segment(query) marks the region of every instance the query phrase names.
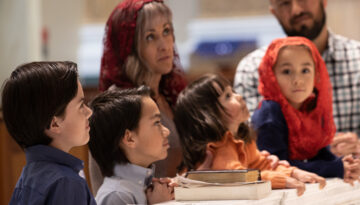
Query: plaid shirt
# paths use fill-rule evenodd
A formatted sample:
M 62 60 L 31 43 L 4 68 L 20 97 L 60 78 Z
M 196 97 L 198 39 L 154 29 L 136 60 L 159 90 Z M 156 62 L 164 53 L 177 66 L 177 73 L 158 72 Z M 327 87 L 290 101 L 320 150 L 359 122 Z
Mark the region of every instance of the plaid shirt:
M 355 132 L 360 136 L 360 60 L 360 42 L 348 39 L 342 36 L 333 34 L 329 30 L 328 46 L 327 50 L 325 50 L 322 56 L 326 64 L 332 85 L 333 91 L 333 110 L 334 120 L 337 128 L 337 132 L 344 132 L 348 131 Z M 267 47 L 262 47 L 252 52 L 242 59 L 238 66 L 234 80 L 234 88 L 237 93 L 241 94 L 247 103 L 251 116 L 262 98 L 257 89 L 258 85 L 258 67 L 266 51 Z

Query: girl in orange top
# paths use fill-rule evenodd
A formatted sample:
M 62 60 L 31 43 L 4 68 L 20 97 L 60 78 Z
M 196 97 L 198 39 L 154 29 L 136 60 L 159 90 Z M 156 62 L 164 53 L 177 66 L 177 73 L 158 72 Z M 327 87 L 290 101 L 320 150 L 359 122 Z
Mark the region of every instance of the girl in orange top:
M 189 170 L 196 170 L 210 158 L 212 159 L 210 169 L 218 170 L 225 169 L 245 169 L 249 168 L 261 170 L 261 176 L 263 180 L 270 180 L 272 184 L 272 188 L 296 188 L 299 196 L 303 193 L 305 189 L 304 183 L 308 182 L 312 183 L 319 182 L 321 189 L 325 184 L 325 179 L 315 174 L 294 167 L 290 167 L 279 164 L 273 168 L 265 155 L 261 154 L 257 148 L 255 140 L 255 133 L 251 130 L 247 124 L 249 117 L 249 113 L 245 103 L 241 96 L 233 92 L 229 82 L 223 78 L 215 75 L 207 75 L 191 83 L 186 89 L 181 92 L 178 98 L 176 106 L 174 120 L 181 140 L 183 152 L 183 157 L 182 168 Z

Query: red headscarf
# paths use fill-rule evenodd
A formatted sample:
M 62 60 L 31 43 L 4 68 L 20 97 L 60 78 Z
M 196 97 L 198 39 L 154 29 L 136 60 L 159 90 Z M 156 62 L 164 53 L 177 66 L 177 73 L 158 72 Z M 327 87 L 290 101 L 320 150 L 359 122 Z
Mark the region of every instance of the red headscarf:
M 108 19 L 105 30 L 103 55 L 101 61 L 101 67 L 99 83 L 99 88 L 102 92 L 114 84 L 118 87 L 123 88 L 131 88 L 135 86 L 131 80 L 126 76 L 124 66 L 127 58 L 130 54 L 135 52 L 135 48 L 134 43 L 136 24 L 138 11 L 141 10 L 146 3 L 157 2 L 163 3 L 163 0 L 125 0 L 119 4 L 118 4 Z M 179 57 L 174 48 L 174 60 L 172 72 L 163 76 L 160 82 L 159 88 L 161 93 L 165 96 L 170 105 L 175 105 L 178 94 L 185 88 L 186 84 L 180 64 Z M 113 30 L 116 26 L 117 34 L 116 37 Z
M 263 95 L 265 100 L 271 100 L 279 103 L 283 114 L 287 123 L 288 128 L 289 158 L 296 160 L 312 159 L 317 154 L 320 149 L 330 144 L 335 134 L 335 126 L 332 113 L 332 92 L 331 85 L 326 66 L 315 45 L 308 39 L 301 37 L 288 37 L 274 40 L 269 46 L 259 68 L 260 80 L 258 90 Z M 307 99 L 299 110 L 297 110 L 291 106 L 283 95 L 278 84 L 273 71 L 273 66 L 275 65 L 280 49 L 286 46 L 292 45 L 304 45 L 310 49 L 315 66 L 315 80 L 314 85 L 316 92 L 316 97 L 312 96 Z M 307 106 L 311 104 L 317 106 L 309 111 Z

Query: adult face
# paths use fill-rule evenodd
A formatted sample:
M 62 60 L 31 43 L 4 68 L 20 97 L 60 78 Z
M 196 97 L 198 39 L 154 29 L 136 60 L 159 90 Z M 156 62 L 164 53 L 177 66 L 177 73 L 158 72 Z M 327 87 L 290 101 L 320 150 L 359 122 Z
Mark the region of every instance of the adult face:
M 323 28 L 325 24 L 326 20 L 325 8 L 327 4 L 327 0 L 270 0 L 270 10 L 275 16 L 281 25 L 285 33 L 289 36 L 302 36 L 307 38 L 313 40 L 319 35 Z
M 167 17 L 160 15 L 156 15 L 150 22 L 146 23 L 143 36 L 141 40 L 140 49 L 140 54 L 142 58 L 151 72 L 162 75 L 168 73 L 172 70 L 174 53 L 173 49 L 174 45 L 174 40 L 171 22 L 169 22 Z

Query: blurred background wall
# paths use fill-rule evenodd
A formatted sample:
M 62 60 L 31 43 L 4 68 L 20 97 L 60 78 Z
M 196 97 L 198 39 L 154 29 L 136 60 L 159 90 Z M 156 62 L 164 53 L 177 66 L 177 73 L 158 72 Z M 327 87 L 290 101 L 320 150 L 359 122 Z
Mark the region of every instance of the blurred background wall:
M 37 60 L 71 60 L 79 63 L 80 72 L 84 82 L 89 86 L 96 86 L 99 70 L 100 57 L 102 52 L 102 37 L 106 19 L 119 0 L 79 0 L 75 1 L 67 0 L 0 0 L 0 84 L 4 81 L 15 67 L 22 63 Z M 283 35 L 282 31 L 273 16 L 268 12 L 268 0 L 228 0 L 224 1 L 210 0 L 165 0 L 173 12 L 173 21 L 175 29 L 176 42 L 184 68 L 189 73 L 195 72 L 212 71 L 225 68 L 232 69 L 245 54 L 259 46 L 265 45 L 274 37 L 279 37 Z M 359 16 L 360 0 L 328 0 L 327 14 L 328 24 L 333 31 L 355 39 L 360 40 L 360 27 L 353 23 Z
M 78 63 L 80 74 L 88 100 L 97 93 L 97 85 L 102 49 L 102 37 L 104 30 L 105 21 L 114 7 L 120 1 L 114 0 L 0 0 L 0 85 L 6 79 L 17 65 L 31 61 L 46 60 L 70 60 Z M 236 66 L 243 56 L 258 47 L 269 43 L 273 38 L 285 36 L 275 18 L 268 13 L 268 0 L 228 0 L 224 1 L 212 0 L 165 0 L 166 4 L 172 9 L 177 48 L 188 79 L 191 80 L 206 72 L 222 73 L 230 80 L 232 80 Z M 0 113 L 0 204 L 7 204 L 25 161 L 23 153 L 8 135 Z M 360 17 L 358 10 L 360 4 L 360 0 L 328 0 L 327 15 L 327 23 L 334 32 L 360 41 L 360 25 L 356 22 Z M 87 150 L 86 146 L 72 151 L 73 154 L 84 160 L 87 167 Z

